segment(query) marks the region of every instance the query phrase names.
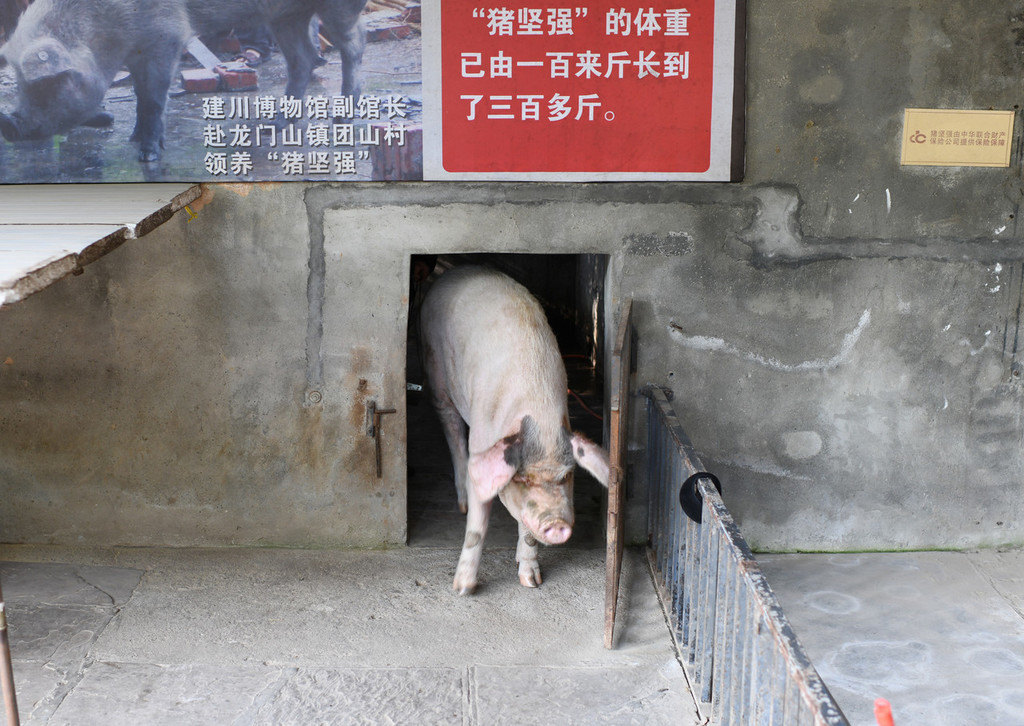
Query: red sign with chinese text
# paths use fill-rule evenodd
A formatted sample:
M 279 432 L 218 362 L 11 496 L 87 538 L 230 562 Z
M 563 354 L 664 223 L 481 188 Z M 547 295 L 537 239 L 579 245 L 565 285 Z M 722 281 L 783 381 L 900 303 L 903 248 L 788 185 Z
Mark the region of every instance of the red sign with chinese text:
M 445 172 L 703 173 L 710 165 L 712 126 L 715 0 L 649 0 L 640 6 L 598 0 L 542 5 L 532 1 L 485 5 L 441 0 L 441 30 L 442 162 Z

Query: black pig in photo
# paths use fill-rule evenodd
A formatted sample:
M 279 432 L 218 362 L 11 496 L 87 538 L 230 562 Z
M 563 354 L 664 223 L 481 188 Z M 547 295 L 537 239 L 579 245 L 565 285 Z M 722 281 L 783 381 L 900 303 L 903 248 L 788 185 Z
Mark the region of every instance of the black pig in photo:
M 11 64 L 17 79 L 17 108 L 0 112 L 0 132 L 9 141 L 44 139 L 80 125 L 110 125 L 110 116 L 101 111 L 101 103 L 117 72 L 126 67 L 130 71 L 136 97 L 136 123 L 131 139 L 139 143 L 139 161 L 156 162 L 164 145 L 164 115 L 169 89 L 185 45 L 192 36 L 268 25 L 286 62 L 288 79 L 284 95 L 302 98 L 319 56 L 308 31 L 311 18 L 318 15 L 325 37 L 342 53 L 342 95 L 359 95 L 358 77 L 365 41 L 360 19 L 365 0 L 35 0 L 21 17 L 13 33 L 0 49 L 0 64 Z

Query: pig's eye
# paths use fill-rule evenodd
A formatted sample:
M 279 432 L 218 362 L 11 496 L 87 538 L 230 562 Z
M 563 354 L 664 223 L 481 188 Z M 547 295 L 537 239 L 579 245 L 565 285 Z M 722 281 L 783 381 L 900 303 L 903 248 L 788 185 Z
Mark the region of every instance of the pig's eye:
M 523 475 L 517 475 L 512 479 L 519 484 L 528 488 L 537 488 L 543 486 L 544 481 L 535 476 Z

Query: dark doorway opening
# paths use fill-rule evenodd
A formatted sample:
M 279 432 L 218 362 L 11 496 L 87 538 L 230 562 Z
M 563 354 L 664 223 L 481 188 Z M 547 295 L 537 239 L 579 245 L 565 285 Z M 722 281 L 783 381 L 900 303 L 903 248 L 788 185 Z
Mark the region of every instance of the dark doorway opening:
M 608 262 L 608 255 L 574 254 L 473 253 L 469 254 L 412 255 L 407 367 L 407 379 L 411 387 L 407 394 L 408 542 L 410 546 L 460 546 L 465 533 L 465 517 L 458 509 L 450 457 L 444 435 L 426 391 L 416 391 L 415 387 L 425 384 L 419 353 L 419 307 L 431 282 L 446 269 L 465 264 L 491 265 L 526 286 L 542 305 L 559 344 L 568 377 L 570 426 L 600 444 L 604 438 L 605 403 L 603 387 L 604 365 L 604 286 Z M 605 491 L 584 470 L 577 468 L 574 496 L 576 522 L 569 546 L 603 546 Z M 494 505 L 487 536 L 488 545 L 514 547 L 517 539 L 517 523 L 502 505 Z

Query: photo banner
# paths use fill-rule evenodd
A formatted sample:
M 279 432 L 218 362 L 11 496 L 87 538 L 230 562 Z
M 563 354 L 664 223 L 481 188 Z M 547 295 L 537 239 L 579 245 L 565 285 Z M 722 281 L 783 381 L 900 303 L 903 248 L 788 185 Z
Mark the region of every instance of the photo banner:
M 443 180 L 579 181 L 652 180 L 731 181 L 739 178 L 742 166 L 742 9 L 735 0 L 647 0 L 641 4 L 598 0 L 475 4 L 457 0 L 371 0 L 360 16 L 349 11 L 363 0 L 224 2 L 178 0 L 188 10 L 188 23 L 154 15 L 110 38 L 93 4 L 50 0 L 19 0 L 0 19 L 0 183 L 354 181 Z M 158 33 L 176 38 L 169 51 L 147 45 Z M 350 40 L 356 16 L 365 32 L 365 45 Z

